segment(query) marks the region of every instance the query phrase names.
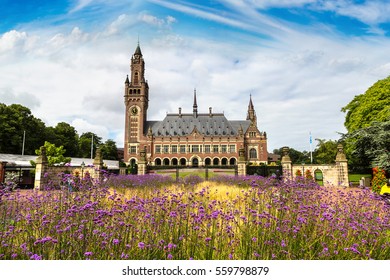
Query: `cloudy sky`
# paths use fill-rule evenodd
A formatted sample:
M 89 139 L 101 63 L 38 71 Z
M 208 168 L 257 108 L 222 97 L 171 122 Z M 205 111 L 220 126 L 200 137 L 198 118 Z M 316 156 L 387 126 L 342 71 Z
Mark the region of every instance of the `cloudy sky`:
M 90 130 L 106 139 L 114 139 L 120 148 L 123 144 L 124 116 L 124 82 L 129 70 L 130 60 L 139 40 L 146 64 L 146 77 L 150 87 L 149 120 L 162 120 L 167 112 L 178 112 L 178 106 L 191 113 L 193 92 L 196 87 L 199 111 L 206 113 L 211 106 L 214 112 L 224 112 L 229 120 L 245 119 L 250 94 L 254 102 L 260 130 L 268 132 L 268 151 L 287 145 L 299 150 L 309 150 L 309 132 L 315 138 L 336 140 L 345 129 L 343 124 L 345 116 L 340 110 L 356 95 L 364 93 L 373 83 L 390 75 L 390 2 L 386 0 L 202 0 L 195 1 L 178 0 L 0 0 L 0 102 L 7 104 L 18 103 L 30 108 L 34 116 L 43 120 L 47 126 L 54 126 L 59 122 L 67 122 L 75 127 L 79 134 Z

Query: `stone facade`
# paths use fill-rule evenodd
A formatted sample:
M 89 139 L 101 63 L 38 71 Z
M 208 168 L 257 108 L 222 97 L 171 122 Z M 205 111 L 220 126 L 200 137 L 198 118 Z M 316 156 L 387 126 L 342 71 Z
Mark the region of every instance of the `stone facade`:
M 305 172 L 310 172 L 311 176 L 315 179 L 315 172 L 321 171 L 323 177 L 323 181 L 324 185 L 329 186 L 338 186 L 347 187 L 349 186 L 348 171 L 348 166 L 347 161 L 342 145 L 338 145 L 338 150 L 337 152 L 335 164 L 322 165 L 310 164 L 297 164 L 293 165 L 290 158 L 288 154 L 289 149 L 287 147 L 283 148 L 283 155 L 281 163 L 282 163 L 283 171 L 284 178 L 289 179 L 294 179 L 298 171 L 299 170 L 303 177 L 307 173 Z
M 239 150 L 244 151 L 240 163 L 267 163 L 268 158 L 267 147 L 267 134 L 259 130 L 257 124 L 257 118 L 251 96 L 249 102 L 246 120 L 231 121 L 227 119 L 223 113 L 215 113 L 210 106 L 208 113 L 198 113 L 197 96 L 195 90 L 193 96 L 193 113 L 183 113 L 181 109 L 175 114 L 169 114 L 161 121 L 148 121 L 149 86 L 145 78 L 145 64 L 139 44 L 131 59 L 130 74 L 125 81 L 125 128 L 124 151 L 124 161 L 130 165 L 138 164 L 138 166 L 148 165 L 185 166 L 197 167 L 202 166 L 213 166 L 238 165 L 239 161 Z M 141 158 L 141 151 L 145 151 L 145 159 Z

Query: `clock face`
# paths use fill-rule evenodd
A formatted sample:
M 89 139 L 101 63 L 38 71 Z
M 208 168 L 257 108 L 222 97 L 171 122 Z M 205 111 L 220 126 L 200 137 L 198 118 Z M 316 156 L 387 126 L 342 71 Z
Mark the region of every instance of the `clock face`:
M 137 107 L 133 107 L 131 110 L 132 114 L 135 115 L 139 112 L 138 111 Z

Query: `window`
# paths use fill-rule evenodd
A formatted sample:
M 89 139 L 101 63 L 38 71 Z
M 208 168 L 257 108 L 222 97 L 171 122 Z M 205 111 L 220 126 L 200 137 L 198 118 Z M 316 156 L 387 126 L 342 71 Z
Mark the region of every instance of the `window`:
M 186 153 L 186 146 L 184 145 L 180 145 L 180 153 Z
M 191 152 L 194 153 L 198 153 L 199 151 L 199 145 L 192 145 L 192 148 Z
M 236 152 L 235 145 L 229 145 L 229 152 L 231 153 L 235 153 Z
M 163 148 L 164 153 L 169 153 L 169 145 L 164 145 Z
M 205 145 L 204 147 L 205 153 L 210 153 L 210 145 Z
M 257 159 L 257 152 L 255 148 L 251 148 L 249 152 L 250 154 L 249 155 L 251 159 Z
M 227 151 L 227 145 L 222 145 L 221 147 L 221 151 L 222 153 L 226 153 Z
M 137 147 L 135 146 L 131 146 L 130 149 L 130 153 L 132 154 L 136 154 L 137 150 Z
M 156 145 L 155 148 L 155 153 L 161 153 L 161 146 L 160 145 Z
M 249 132 L 249 136 L 252 137 L 256 137 L 256 132 Z
M 213 145 L 213 151 L 214 153 L 218 153 L 219 151 L 219 146 L 217 145 Z
M 177 145 L 172 145 L 171 148 L 172 153 L 177 153 Z

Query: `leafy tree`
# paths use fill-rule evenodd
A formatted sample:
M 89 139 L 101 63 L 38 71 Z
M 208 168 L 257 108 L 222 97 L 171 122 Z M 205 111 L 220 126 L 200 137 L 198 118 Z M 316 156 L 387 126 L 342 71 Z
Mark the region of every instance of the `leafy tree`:
M 66 151 L 65 156 L 74 157 L 78 155 L 78 147 L 79 149 L 78 143 L 79 137 L 75 128 L 67 123 L 63 122 L 59 122 L 55 127 L 48 127 L 46 130 L 46 140 L 58 146 L 63 146 Z
M 105 143 L 100 146 L 101 147 L 102 155 L 103 159 L 112 160 L 118 160 L 118 152 L 117 147 L 115 141 L 108 139 Z
M 316 139 L 318 142 L 317 146 L 313 153 L 314 162 L 320 164 L 330 164 L 335 162 L 335 157 L 336 159 L 338 141 L 321 139 Z
M 95 157 L 96 148 L 100 146 L 102 142 L 102 138 L 91 132 L 87 132 L 82 134 L 79 138 L 78 144 L 79 152 L 79 157 L 86 158 L 90 158 L 91 156 L 91 146 L 93 146 L 92 157 L 92 158 Z
M 0 153 L 22 154 L 23 138 L 24 131 L 26 136 L 25 141 L 24 153 L 32 155 L 37 148 L 44 144 L 45 138 L 45 124 L 39 119 L 34 117 L 28 108 L 18 104 L 7 105 L 0 103 Z
M 375 121 L 382 122 L 390 120 L 390 76 L 377 82 L 372 86 L 363 94 L 358 95 L 346 106 L 342 108 L 342 112 L 346 112 L 345 126 L 350 134 L 351 133 L 359 129 L 370 126 Z
M 63 146 L 61 146 L 57 147 L 56 145 L 51 143 L 47 141 L 46 140 L 44 146 L 46 149 L 46 153 L 48 160 L 49 167 L 55 164 L 59 164 L 68 163 L 71 161 L 71 157 L 65 157 L 64 155 L 66 151 Z M 41 153 L 41 150 L 38 149 L 34 152 L 38 155 L 42 154 Z
M 305 151 L 301 152 L 292 148 L 289 148 L 289 155 L 291 160 L 293 164 L 297 164 L 306 163 L 306 164 L 310 163 L 310 157 L 309 152 Z M 273 150 L 273 153 L 279 155 L 283 156 L 283 146 L 282 148 L 276 149 Z
M 348 134 L 346 138 L 349 144 L 352 149 L 352 156 L 355 157 L 355 160 L 367 164 L 372 167 L 378 167 L 384 169 L 389 175 L 390 169 L 390 120 L 386 122 L 375 122 L 368 127 L 357 130 L 355 132 Z

